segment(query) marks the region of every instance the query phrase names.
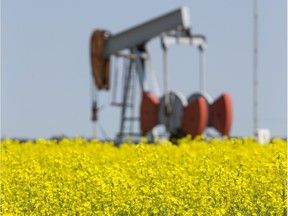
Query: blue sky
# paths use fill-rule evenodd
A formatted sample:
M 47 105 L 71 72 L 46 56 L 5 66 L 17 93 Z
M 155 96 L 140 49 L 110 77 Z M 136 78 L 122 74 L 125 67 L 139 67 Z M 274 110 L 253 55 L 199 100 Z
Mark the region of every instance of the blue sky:
M 91 110 L 91 70 L 89 54 L 89 42 L 92 31 L 98 28 L 109 30 L 113 34 L 185 5 L 189 8 L 192 31 L 207 36 L 208 47 L 206 53 L 206 90 L 214 100 L 224 92 L 229 92 L 233 100 L 234 112 L 231 136 L 253 136 L 253 107 L 252 103 L 253 69 L 253 0 L 217 1 L 198 0 L 156 1 L 134 1 L 130 0 L 114 1 L 87 1 L 65 0 L 60 1 L 14 0 L 2 0 L 1 27 L 1 137 L 36 138 L 49 138 L 53 136 L 64 135 L 71 137 L 76 135 L 88 137 L 92 137 Z M 286 137 L 287 131 L 287 34 L 286 1 L 258 0 L 259 21 L 258 64 L 259 81 L 258 116 L 259 127 L 270 129 L 272 136 Z M 169 52 L 170 89 L 179 91 L 186 97 L 199 90 L 198 61 L 198 53 L 196 47 L 172 47 Z M 100 103 L 105 107 L 99 115 L 100 122 L 109 137 L 113 138 L 119 129 L 120 109 L 109 106 L 112 92 L 100 94 Z M 154 39 L 148 45 L 148 50 L 152 57 L 153 68 L 156 72 L 158 80 L 162 80 L 162 53 L 159 39 Z M 162 81 L 159 86 L 162 90 Z

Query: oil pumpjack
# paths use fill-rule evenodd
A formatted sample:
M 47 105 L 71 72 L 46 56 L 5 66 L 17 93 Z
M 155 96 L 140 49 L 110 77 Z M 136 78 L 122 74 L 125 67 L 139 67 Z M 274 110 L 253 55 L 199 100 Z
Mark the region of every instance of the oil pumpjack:
M 91 42 L 91 54 L 92 74 L 97 91 L 110 90 L 110 58 L 113 56 L 119 56 L 128 59 L 129 64 L 125 76 L 123 87 L 122 103 L 120 105 L 121 109 L 120 130 L 116 139 L 117 144 L 123 142 L 127 136 L 138 138 L 142 136 L 151 135 L 154 127 L 158 125 L 164 125 L 169 138 L 179 138 L 189 134 L 193 137 L 203 134 L 206 127 L 212 127 L 218 131 L 220 135 L 229 135 L 232 123 L 232 102 L 229 93 L 224 93 L 217 99 L 213 101 L 209 95 L 205 92 L 204 63 L 204 53 L 206 46 L 206 41 L 205 36 L 193 34 L 190 27 L 190 22 L 189 11 L 187 7 L 181 7 L 181 8 L 114 35 L 107 30 L 97 29 L 92 33 Z M 200 91 L 193 94 L 186 99 L 181 93 L 169 90 L 168 67 L 168 46 L 177 44 L 197 46 L 200 54 Z M 160 38 L 163 51 L 164 93 L 160 99 L 148 89 L 146 81 L 147 73 L 145 66 L 149 58 L 146 45 L 150 40 L 159 36 Z M 136 76 L 139 81 L 141 95 L 138 116 L 127 116 L 127 109 L 134 104 L 129 100 L 129 96 L 131 89 L 132 76 Z M 139 133 L 133 133 L 125 130 L 125 125 L 136 120 L 139 120 Z M 95 101 L 92 110 L 93 115 L 92 120 L 96 121 L 97 106 Z M 128 49 L 129 54 L 124 54 L 120 52 Z

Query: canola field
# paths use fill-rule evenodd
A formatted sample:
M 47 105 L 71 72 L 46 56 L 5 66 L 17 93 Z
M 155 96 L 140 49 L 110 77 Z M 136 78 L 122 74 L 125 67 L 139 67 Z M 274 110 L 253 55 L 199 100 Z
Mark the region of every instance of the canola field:
M 186 138 L 180 140 L 178 145 L 174 145 L 167 141 L 160 141 L 155 144 L 148 144 L 144 138 L 141 144 L 136 145 L 129 143 L 116 147 L 111 143 L 106 143 L 95 140 L 90 141 L 77 137 L 72 139 L 52 140 L 39 139 L 35 142 L 29 141 L 22 143 L 16 140 L 5 139 L 1 143 L 1 215 L 287 215 L 287 140 L 273 139 L 270 144 L 262 145 L 255 142 L 253 138 L 245 138 L 241 139 L 229 138 L 205 140 L 200 137 L 193 140 Z

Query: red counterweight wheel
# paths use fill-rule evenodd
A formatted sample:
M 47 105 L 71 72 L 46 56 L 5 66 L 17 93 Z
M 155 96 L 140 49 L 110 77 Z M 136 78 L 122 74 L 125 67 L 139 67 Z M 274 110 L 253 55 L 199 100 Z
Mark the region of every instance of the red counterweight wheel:
M 204 97 L 200 96 L 192 101 L 190 101 L 188 105 L 184 109 L 182 123 L 182 127 L 185 132 L 193 137 L 197 136 L 202 134 L 205 128 L 207 123 L 208 115 L 207 103 Z
M 232 105 L 232 101 L 230 95 L 227 93 L 222 94 L 217 100 L 216 99 L 212 105 L 210 105 L 209 112 L 209 121 L 208 125 L 209 127 L 213 127 L 219 132 L 223 135 L 229 135 L 230 129 L 231 131 L 232 121 L 232 111 L 233 113 Z
M 154 128 L 158 123 L 158 107 L 160 102 L 158 98 L 151 93 L 149 92 L 143 92 L 142 97 L 141 105 L 140 110 L 140 128 L 143 135 L 145 134 Z

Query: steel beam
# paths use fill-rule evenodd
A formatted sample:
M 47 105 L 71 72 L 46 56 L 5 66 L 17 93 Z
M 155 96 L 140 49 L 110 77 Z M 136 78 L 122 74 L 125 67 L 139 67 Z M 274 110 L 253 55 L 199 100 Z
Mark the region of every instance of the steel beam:
M 149 21 L 115 35 L 112 35 L 108 40 L 105 45 L 104 55 L 107 57 L 115 52 L 133 47 L 136 47 L 144 44 L 151 39 L 160 35 L 165 32 L 173 30 L 181 30 L 185 31 L 190 29 L 190 24 L 189 9 L 186 7 L 181 7 L 181 8 Z
M 168 36 L 164 35 L 161 39 L 162 45 L 163 45 L 167 47 L 171 45 L 179 45 L 177 44 L 184 45 L 191 45 L 200 47 L 202 49 L 206 49 L 207 45 L 205 37 L 201 35 L 197 35 L 182 37 L 184 36 L 179 37 L 175 36 Z

